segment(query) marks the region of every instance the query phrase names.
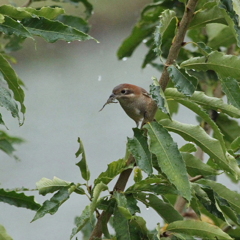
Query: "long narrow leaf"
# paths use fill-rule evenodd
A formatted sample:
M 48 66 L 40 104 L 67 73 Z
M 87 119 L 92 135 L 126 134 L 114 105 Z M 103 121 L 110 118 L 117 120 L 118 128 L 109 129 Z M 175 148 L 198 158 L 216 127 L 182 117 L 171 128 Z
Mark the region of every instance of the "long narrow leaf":
M 187 220 L 183 221 L 178 221 L 171 223 L 167 226 L 166 231 L 181 233 L 185 233 L 191 235 L 209 239 L 215 239 L 215 238 L 223 240 L 232 240 L 232 239 L 228 234 L 224 232 L 219 228 L 215 226 L 205 222 L 190 220 Z
M 18 193 L 14 191 L 8 191 L 4 189 L 0 189 L 0 202 L 9 203 L 7 204 L 13 205 L 17 207 L 20 207 L 30 209 L 36 211 L 42 206 L 34 200 L 34 196 L 27 196 L 23 193 Z
M 79 148 L 75 155 L 76 155 L 77 158 L 80 155 L 82 155 L 82 159 L 76 164 L 80 169 L 83 179 L 87 181 L 90 179 L 90 171 L 89 171 L 86 159 L 85 152 L 83 145 L 83 144 L 80 138 L 78 138 Z
M 56 213 L 59 208 L 69 197 L 71 193 L 71 192 L 68 187 L 62 187 L 50 200 L 46 200 L 40 208 L 39 208 L 31 222 L 43 217 L 44 215 L 48 213 L 52 215 Z
M 148 131 L 148 135 L 150 136 L 150 151 L 157 156 L 158 163 L 161 169 L 166 175 L 168 179 L 178 190 L 180 195 L 189 200 L 191 199 L 191 192 L 185 164 L 175 142 L 173 140 L 171 136 L 165 128 L 156 122 L 152 122 L 144 126 Z
M 21 22 L 24 26 L 31 34 L 35 36 L 39 36 L 43 38 L 48 42 L 52 43 L 57 41 L 58 40 L 63 40 L 67 42 L 71 42 L 77 40 L 81 41 L 93 39 L 95 40 L 94 38 L 87 34 L 69 26 L 65 25 L 58 21 L 50 20 L 42 17 L 39 19 L 33 18 L 21 20 L 23 21 Z
M 232 117 L 240 118 L 240 110 L 237 108 L 231 105 L 229 105 L 223 102 L 223 100 L 215 97 L 210 97 L 205 94 L 205 93 L 197 91 L 194 92 L 194 93 L 189 99 L 197 104 L 198 104 L 208 109 L 213 109 L 217 111 L 220 111 L 227 114 Z M 171 99 L 178 100 L 185 100 L 187 99 L 185 95 L 177 91 L 177 89 L 173 88 L 167 88 L 164 93 L 165 93 L 166 98 L 170 100 Z
M 181 63 L 181 68 L 192 69 L 194 69 L 198 71 L 202 71 L 213 70 L 223 77 L 229 77 L 229 76 L 238 80 L 240 80 L 240 70 L 239 66 L 240 64 L 240 60 L 237 56 L 231 55 L 225 55 L 224 53 L 216 51 L 212 51 L 207 57 L 198 57 L 192 58 Z
M 24 93 L 20 85 L 18 76 L 17 76 L 15 72 L 6 59 L 0 53 L 0 71 L 8 85 L 8 87 L 12 90 L 13 94 L 15 100 L 19 102 L 21 106 L 21 112 L 24 114 L 26 110 L 24 103 Z
M 180 213 L 177 212 L 172 205 L 163 201 L 156 196 L 152 194 L 139 193 L 134 195 L 138 200 L 144 203 L 147 207 L 151 207 L 152 208 L 168 223 L 175 222 L 173 221 L 183 220 L 183 218 Z
M 134 133 L 134 137 L 132 139 L 128 138 L 128 142 L 127 145 L 129 150 L 133 155 L 136 161 L 137 165 L 138 166 L 145 172 L 149 175 L 150 173 L 151 175 L 153 171 L 152 169 L 151 154 L 148 148 L 147 139 L 147 137 L 143 136 L 143 131 L 140 130 L 136 128 L 133 129 Z
M 225 154 L 219 141 L 209 136 L 200 126 L 196 126 L 188 124 L 184 124 L 176 121 L 172 121 L 165 119 L 160 121 L 161 124 L 170 131 L 172 131 L 178 134 L 184 138 L 185 140 L 194 142 L 205 152 L 216 161 L 221 168 L 222 169 L 226 171 L 231 173 L 236 179 L 240 179 L 240 171 L 236 161 L 229 153 Z

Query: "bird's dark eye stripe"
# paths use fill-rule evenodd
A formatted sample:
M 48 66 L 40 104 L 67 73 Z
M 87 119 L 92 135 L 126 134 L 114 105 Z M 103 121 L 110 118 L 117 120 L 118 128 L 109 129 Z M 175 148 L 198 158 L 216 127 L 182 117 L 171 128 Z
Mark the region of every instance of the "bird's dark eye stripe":
M 125 94 L 129 94 L 133 92 L 130 90 L 124 89 L 120 91 L 122 92 L 120 93 L 127 95 Z

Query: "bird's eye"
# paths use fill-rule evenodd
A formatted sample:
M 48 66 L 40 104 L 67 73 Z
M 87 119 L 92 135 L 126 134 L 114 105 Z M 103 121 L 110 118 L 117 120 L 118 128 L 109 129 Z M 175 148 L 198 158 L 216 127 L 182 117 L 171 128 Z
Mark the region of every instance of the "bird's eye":
M 126 90 L 122 89 L 124 90 L 121 90 L 121 93 L 124 94 L 126 93 Z

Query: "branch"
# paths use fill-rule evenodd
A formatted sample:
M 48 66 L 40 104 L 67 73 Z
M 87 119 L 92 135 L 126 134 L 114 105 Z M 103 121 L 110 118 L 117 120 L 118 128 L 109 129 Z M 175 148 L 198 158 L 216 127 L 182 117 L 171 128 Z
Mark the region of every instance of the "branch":
M 93 240 L 96 238 L 100 238 L 102 234 L 102 223 L 105 222 L 105 223 L 108 222 L 111 216 L 111 213 L 103 211 L 99 217 L 96 225 L 92 232 L 91 236 L 90 236 L 89 240 Z M 131 168 L 124 170 L 119 176 L 119 177 L 114 187 L 113 191 L 124 191 L 125 188 L 129 178 L 132 172 L 132 169 Z M 135 161 L 134 157 L 131 155 L 130 155 L 126 164 L 128 166 Z
M 178 29 L 171 47 L 166 61 L 164 70 L 159 81 L 159 83 L 164 91 L 166 88 L 168 84 L 169 80 L 169 75 L 167 71 L 167 67 L 173 64 L 174 62 L 177 58 L 179 54 L 179 52 L 184 43 L 184 38 L 186 34 L 189 24 L 193 18 L 195 9 L 198 2 L 198 0 L 189 0 L 187 5 L 182 19 L 178 27 Z
M 169 54 L 166 61 L 166 66 L 159 81 L 160 84 L 163 90 L 165 90 L 167 85 L 169 81 L 169 76 L 167 70 L 167 66 L 168 66 L 174 63 L 174 62 L 177 58 L 183 42 L 189 24 L 193 17 L 195 8 L 198 2 L 198 0 L 189 0 L 187 5 L 185 9 L 185 12 L 182 19 L 180 23 L 173 43 L 169 51 Z M 102 233 L 102 223 L 104 219 L 107 223 L 111 216 L 111 214 L 107 212 L 103 211 L 99 217 L 96 225 L 91 235 L 89 240 L 94 240 L 94 238 L 98 238 L 101 237 Z M 132 171 L 132 169 L 127 169 L 121 173 L 116 184 L 114 188 L 114 190 L 120 191 L 124 191 L 126 185 L 130 175 Z M 130 156 L 127 163 L 128 165 L 133 162 L 135 161 L 132 155 L 130 155 Z
M 28 0 L 22 7 L 28 7 L 32 4 L 32 0 Z

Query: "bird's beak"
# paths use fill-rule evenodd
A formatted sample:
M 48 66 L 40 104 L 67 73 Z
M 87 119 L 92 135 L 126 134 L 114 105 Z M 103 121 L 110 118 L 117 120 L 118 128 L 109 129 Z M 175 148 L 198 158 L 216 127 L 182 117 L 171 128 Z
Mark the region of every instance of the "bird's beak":
M 112 93 L 109 97 L 107 101 L 100 110 L 101 111 L 102 111 L 104 107 L 108 104 L 113 103 L 118 103 L 114 101 L 116 99 L 116 95 Z
M 116 98 L 116 96 L 113 92 L 109 97 L 110 98 L 106 101 L 109 103 L 112 103 Z

